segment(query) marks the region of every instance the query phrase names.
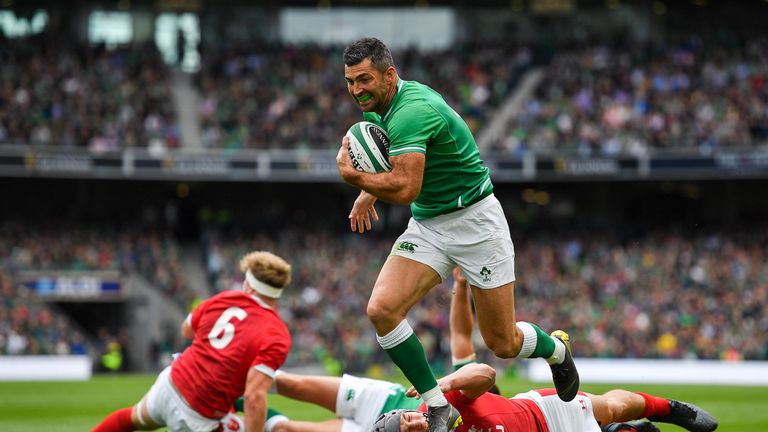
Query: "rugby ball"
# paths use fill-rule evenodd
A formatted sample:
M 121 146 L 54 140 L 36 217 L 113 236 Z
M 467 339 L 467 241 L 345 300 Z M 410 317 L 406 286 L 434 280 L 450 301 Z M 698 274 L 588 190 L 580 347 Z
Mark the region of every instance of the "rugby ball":
M 349 140 L 349 153 L 353 166 L 359 171 L 371 173 L 391 172 L 391 165 L 389 161 L 389 150 L 390 142 L 387 133 L 379 126 L 373 123 L 365 121 L 361 121 L 349 128 L 346 135 Z

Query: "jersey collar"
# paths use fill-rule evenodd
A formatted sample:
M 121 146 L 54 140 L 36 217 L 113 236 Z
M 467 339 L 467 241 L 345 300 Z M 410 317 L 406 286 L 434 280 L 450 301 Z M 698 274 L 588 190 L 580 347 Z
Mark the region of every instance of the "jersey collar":
M 256 295 L 248 295 L 261 306 L 264 308 L 271 310 L 273 310 L 273 308 L 271 307 L 263 300 Z
M 382 121 L 386 121 L 399 95 L 401 89 L 404 83 L 404 81 L 398 77 L 398 81 L 396 87 L 397 87 L 396 92 L 393 96 L 393 97 L 387 110 L 383 116 L 381 117 Z

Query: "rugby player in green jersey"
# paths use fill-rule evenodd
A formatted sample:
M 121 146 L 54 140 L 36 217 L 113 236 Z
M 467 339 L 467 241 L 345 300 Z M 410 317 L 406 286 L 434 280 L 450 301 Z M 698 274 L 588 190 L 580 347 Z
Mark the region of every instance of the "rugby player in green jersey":
M 505 216 L 499 202 L 494 195 L 488 168 L 484 166 L 474 139 L 464 120 L 434 90 L 418 82 L 402 80 L 398 75 L 389 49 L 377 38 L 363 38 L 346 47 L 343 56 L 348 91 L 362 111 L 364 119 L 381 125 L 389 134 L 391 171 L 375 174 L 356 171 L 348 154 L 348 141 L 345 137 L 336 159 L 342 180 L 362 190 L 349 215 L 351 230 L 364 233 L 378 217 L 373 204 L 379 199 L 396 204 L 410 205 L 412 216 L 407 229 L 397 240 L 375 283 L 367 308 L 367 313 L 376 330 L 378 341 L 428 404 L 429 432 L 444 432 L 455 427 L 459 415 L 442 394 L 426 358 L 422 344 L 407 321 L 406 316 L 411 307 L 439 282 L 448 278 L 457 264 L 469 280 L 476 307 L 479 329 L 487 346 L 499 357 L 544 358 L 551 365 L 554 383 L 560 398 L 568 402 L 576 396 L 579 384 L 578 375 L 567 345 L 569 336 L 561 331 L 550 335 L 529 322 L 516 322 L 514 306 L 514 250 Z

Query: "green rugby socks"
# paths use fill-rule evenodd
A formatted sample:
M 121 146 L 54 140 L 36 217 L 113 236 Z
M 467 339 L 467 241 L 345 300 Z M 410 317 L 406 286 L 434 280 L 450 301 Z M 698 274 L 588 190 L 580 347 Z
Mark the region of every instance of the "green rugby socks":
M 534 324 L 522 321 L 518 321 L 516 325 L 522 332 L 524 336 L 521 350 L 517 357 L 520 358 L 545 358 L 549 364 L 558 364 L 562 362 L 565 356 L 565 346 Z
M 278 411 L 267 406 L 267 413 L 265 421 L 265 431 L 270 432 L 274 426 L 276 424 L 283 421 L 287 421 L 290 419 Z
M 435 378 L 427 360 L 422 344 L 407 321 L 403 320 L 394 330 L 383 336 L 377 336 L 378 342 L 426 402 L 428 406 L 435 406 L 446 405 L 447 401 L 439 389 Z

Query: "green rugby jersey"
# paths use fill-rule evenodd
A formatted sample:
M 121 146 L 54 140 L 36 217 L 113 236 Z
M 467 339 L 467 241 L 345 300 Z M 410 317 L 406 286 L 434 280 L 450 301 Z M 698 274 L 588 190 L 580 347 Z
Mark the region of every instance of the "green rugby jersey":
M 390 387 L 388 396 L 380 411 L 379 415 L 395 409 L 417 409 L 424 401 L 420 398 L 411 398 L 406 395 L 406 388 L 399 384 L 394 384 Z
M 400 79 L 397 84 L 397 91 L 386 113 L 382 116 L 372 112 L 364 112 L 364 119 L 380 125 L 386 130 L 390 138 L 390 157 L 415 151 L 426 154 L 425 169 L 421 192 L 411 206 L 412 216 L 418 220 L 427 219 L 466 207 L 489 195 L 493 189 L 488 168 L 483 165 L 476 143 L 466 123 L 445 101 L 440 94 L 429 87 L 415 81 L 407 81 Z

